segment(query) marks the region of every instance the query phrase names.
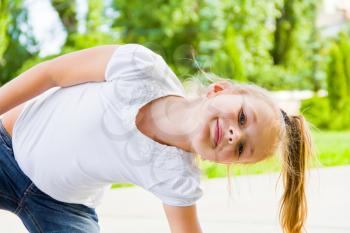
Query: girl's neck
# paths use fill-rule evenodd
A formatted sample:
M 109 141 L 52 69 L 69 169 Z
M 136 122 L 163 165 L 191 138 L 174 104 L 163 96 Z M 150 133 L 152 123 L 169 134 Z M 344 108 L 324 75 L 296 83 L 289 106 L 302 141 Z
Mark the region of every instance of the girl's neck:
M 159 143 L 180 148 L 188 152 L 195 152 L 191 145 L 191 137 L 195 132 L 198 125 L 199 114 L 204 98 L 198 98 L 191 101 L 179 96 L 167 96 L 151 102 L 140 109 L 139 113 L 136 118 L 136 125 L 141 132 Z

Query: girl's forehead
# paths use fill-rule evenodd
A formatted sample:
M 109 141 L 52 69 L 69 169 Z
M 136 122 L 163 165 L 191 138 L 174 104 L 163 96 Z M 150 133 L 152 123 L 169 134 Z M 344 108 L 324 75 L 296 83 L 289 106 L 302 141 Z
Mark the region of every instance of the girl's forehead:
M 258 111 L 268 111 L 275 112 L 276 108 L 275 110 L 264 98 L 259 98 L 255 96 L 251 95 L 244 95 L 243 101 L 245 102 L 243 103 L 257 110 Z
M 236 107 L 240 107 L 242 103 L 242 105 L 249 108 L 253 110 L 256 115 L 258 116 L 262 114 L 266 115 L 270 115 L 268 116 L 276 118 L 278 111 L 277 105 L 274 104 L 272 100 L 270 100 L 265 97 L 259 97 L 255 95 L 247 93 L 243 94 L 239 93 L 221 93 L 222 97 L 230 104 L 234 104 Z
M 272 128 L 272 127 L 277 130 L 273 130 L 277 134 L 280 127 L 281 121 L 280 116 L 279 109 L 276 109 L 276 107 L 270 105 L 270 104 L 263 100 L 258 99 L 253 97 L 254 98 L 245 98 L 244 103 L 243 105 L 247 106 L 246 108 L 250 110 L 250 111 L 254 113 L 256 120 L 256 126 L 260 128 L 268 128 L 270 127 L 272 131 Z

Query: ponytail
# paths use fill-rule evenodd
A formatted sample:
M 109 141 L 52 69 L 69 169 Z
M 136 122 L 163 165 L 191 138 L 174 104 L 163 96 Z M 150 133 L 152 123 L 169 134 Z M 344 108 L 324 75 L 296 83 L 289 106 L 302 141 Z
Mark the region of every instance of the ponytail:
M 285 124 L 285 141 L 282 153 L 282 173 L 284 188 L 283 196 L 281 200 L 280 215 L 280 220 L 282 227 L 284 233 L 301 233 L 302 231 L 307 214 L 307 203 L 305 193 L 305 172 L 309 158 L 311 154 L 311 140 L 309 130 L 303 117 L 304 116 L 289 116 L 281 109 Z

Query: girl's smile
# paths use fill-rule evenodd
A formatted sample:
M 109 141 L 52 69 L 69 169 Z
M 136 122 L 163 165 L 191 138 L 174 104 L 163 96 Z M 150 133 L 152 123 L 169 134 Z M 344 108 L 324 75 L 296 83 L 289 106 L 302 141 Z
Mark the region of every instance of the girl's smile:
M 215 136 L 214 140 L 215 142 L 215 147 L 217 147 L 221 140 L 222 136 L 222 130 L 220 126 L 219 119 L 219 118 L 216 119 Z

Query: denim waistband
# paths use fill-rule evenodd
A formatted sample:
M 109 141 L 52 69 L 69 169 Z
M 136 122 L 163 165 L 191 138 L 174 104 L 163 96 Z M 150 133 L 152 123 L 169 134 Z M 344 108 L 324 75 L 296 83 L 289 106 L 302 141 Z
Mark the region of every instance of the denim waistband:
M 1 118 L 0 120 L 0 132 L 1 136 L 5 141 L 8 144 L 12 146 L 12 139 L 11 135 L 7 132 L 3 125 L 2 120 Z

